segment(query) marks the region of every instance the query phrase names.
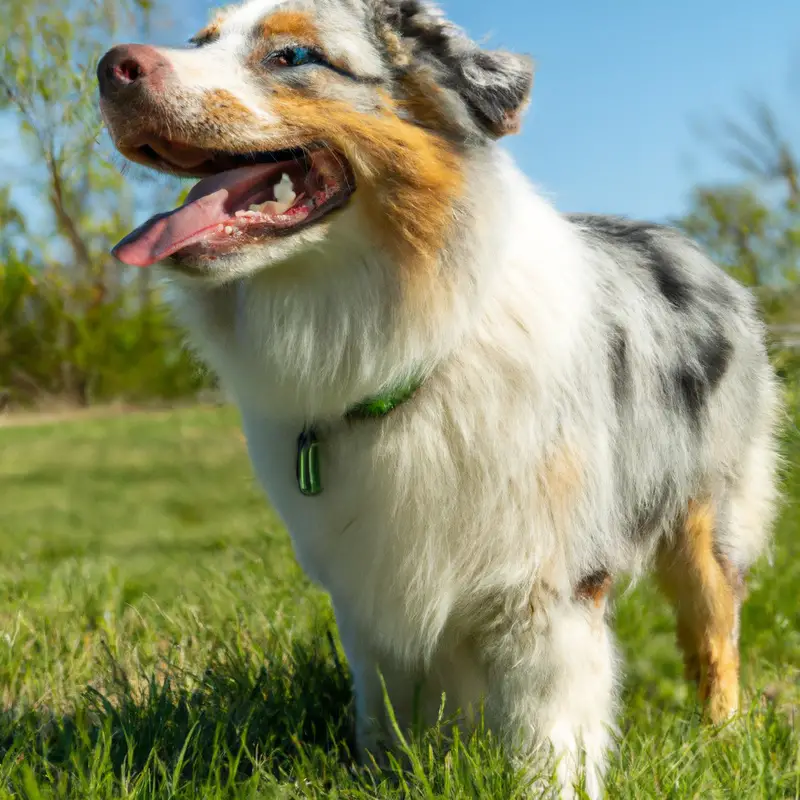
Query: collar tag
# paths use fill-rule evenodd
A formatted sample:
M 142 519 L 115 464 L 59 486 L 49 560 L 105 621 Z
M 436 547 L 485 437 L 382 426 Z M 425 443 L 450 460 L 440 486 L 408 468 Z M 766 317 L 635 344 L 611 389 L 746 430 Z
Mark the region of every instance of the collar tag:
M 306 496 L 314 496 L 320 494 L 322 490 L 320 471 L 320 446 L 315 430 L 311 428 L 305 428 L 298 437 L 297 446 L 297 461 L 296 466 L 298 487 L 301 493 Z
M 320 454 L 321 447 L 314 426 L 306 426 L 299 435 L 297 440 L 296 477 L 299 490 L 305 496 L 319 495 L 323 489 L 321 481 Z M 375 419 L 384 417 L 397 407 L 410 399 L 421 385 L 421 379 L 413 378 L 388 393 L 367 399 L 352 407 L 345 413 L 344 419 L 350 421 Z

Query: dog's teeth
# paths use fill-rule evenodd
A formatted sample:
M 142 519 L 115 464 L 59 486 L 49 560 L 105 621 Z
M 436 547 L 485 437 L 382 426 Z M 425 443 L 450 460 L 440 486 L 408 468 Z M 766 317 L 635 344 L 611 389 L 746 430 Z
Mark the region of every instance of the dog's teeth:
M 246 212 L 237 212 L 236 215 L 253 216 L 260 214 L 272 216 L 284 214 L 293 204 L 296 198 L 293 191 L 291 199 L 284 198 L 282 201 L 268 201 L 258 204 L 251 204 Z
M 263 202 L 261 213 L 272 216 L 281 215 L 290 208 L 292 204 L 272 201 Z
M 291 202 L 287 202 L 265 201 L 266 202 L 256 205 L 251 205 L 249 211 L 260 214 L 273 215 L 283 214 L 292 204 Z
M 248 212 L 247 212 L 243 210 L 237 210 L 235 213 L 235 217 L 240 218 L 248 216 Z
M 224 231 L 226 234 L 230 235 L 232 234 L 234 230 L 232 226 L 225 226 Z
M 283 208 L 276 213 L 281 213 L 290 207 L 295 200 L 297 196 L 293 189 L 293 184 L 291 179 L 288 174 L 284 173 L 281 177 L 280 181 L 274 186 L 274 195 L 278 205 Z

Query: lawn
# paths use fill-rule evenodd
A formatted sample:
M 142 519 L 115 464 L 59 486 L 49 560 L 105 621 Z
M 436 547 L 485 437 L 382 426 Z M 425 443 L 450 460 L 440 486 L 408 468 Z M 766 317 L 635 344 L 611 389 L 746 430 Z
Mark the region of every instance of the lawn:
M 351 699 L 347 673 L 325 595 L 310 585 L 294 562 L 288 538 L 254 483 L 234 414 L 230 409 L 194 409 L 0 429 L 0 797 L 275 798 L 316 797 L 510 798 L 520 796 L 522 786 L 488 735 L 448 744 L 434 731 L 408 745 L 407 762 L 379 776 L 358 772 L 351 763 Z M 713 730 L 702 727 L 690 687 L 683 682 L 670 613 L 649 582 L 615 595 L 614 617 L 626 663 L 622 736 L 609 776 L 609 796 L 617 798 L 771 798 L 800 796 L 800 469 L 787 469 L 786 507 L 778 528 L 772 564 L 761 563 L 752 578 L 743 620 L 742 660 L 745 712 L 725 728 Z M 793 417 L 785 446 L 790 463 L 800 462 L 800 440 Z

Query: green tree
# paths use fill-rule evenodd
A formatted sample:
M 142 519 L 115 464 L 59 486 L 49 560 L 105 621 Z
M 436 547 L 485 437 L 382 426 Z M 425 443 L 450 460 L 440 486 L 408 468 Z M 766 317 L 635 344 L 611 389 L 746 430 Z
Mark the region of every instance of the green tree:
M 697 187 L 692 194 L 688 213 L 676 222 L 710 252 L 720 264 L 745 283 L 767 293 L 785 291 L 797 280 L 800 267 L 800 160 L 796 142 L 782 132 L 775 114 L 765 103 L 751 103 L 744 121 L 724 120 L 722 126 L 723 137 L 718 147 L 732 164 L 740 170 L 741 180 L 732 184 Z
M 137 196 L 136 184 L 123 174 L 103 139 L 97 104 L 95 65 L 121 25 L 133 29 L 146 23 L 151 0 L 4 0 L 4 24 L 0 31 L 0 115 L 14 126 L 28 159 L 24 166 L 5 162 L 0 180 L 0 219 L 6 244 L 0 252 L 0 289 L 5 295 L 0 323 L 0 388 L 10 388 L 20 399 L 56 394 L 82 404 L 120 394 L 174 394 L 192 390 L 200 381 L 164 311 L 155 302 L 147 270 L 139 275 L 135 285 L 107 254 L 111 246 L 132 227 Z M 11 184 L 21 182 L 38 197 L 31 220 L 15 204 Z
M 800 206 L 800 163 L 797 156 L 797 143 L 784 133 L 775 113 L 764 100 L 756 100 L 748 103 L 747 119 L 743 121 L 727 119 L 722 123 L 724 152 L 730 162 L 742 170 L 743 174 L 755 179 L 762 185 L 776 185 L 785 192 L 785 203 L 795 210 Z

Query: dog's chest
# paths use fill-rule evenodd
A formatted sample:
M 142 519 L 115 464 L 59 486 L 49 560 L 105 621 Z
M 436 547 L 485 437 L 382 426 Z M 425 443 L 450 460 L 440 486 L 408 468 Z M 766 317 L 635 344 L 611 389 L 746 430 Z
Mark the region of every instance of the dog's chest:
M 306 496 L 299 489 L 297 475 L 298 438 L 303 427 L 242 410 L 243 424 L 254 469 L 275 508 L 290 532 L 298 561 L 310 577 L 330 592 L 338 616 L 345 615 L 361 630 L 375 632 L 390 646 L 412 654 L 435 640 L 453 609 L 496 587 L 511 583 L 528 586 L 539 564 L 551 558 L 555 544 L 550 510 L 542 505 L 537 481 L 532 479 L 539 462 L 531 418 L 507 403 L 483 406 L 483 414 L 469 413 L 473 428 L 455 426 L 456 405 L 442 409 L 429 385 L 422 396 L 396 409 L 387 417 L 339 423 L 319 430 L 320 495 Z M 574 505 L 564 497 L 564 514 Z
M 435 639 L 460 591 L 459 585 L 472 580 L 461 559 L 468 551 L 463 542 L 477 535 L 475 506 L 487 505 L 479 487 L 469 487 L 463 467 L 458 488 L 451 454 L 432 430 L 403 408 L 393 412 L 391 419 L 338 424 L 333 431 L 319 431 L 321 493 L 310 497 L 300 492 L 296 475 L 298 427 L 243 412 L 243 424 L 254 469 L 276 510 L 288 528 L 298 560 L 308 575 L 330 593 L 338 616 L 347 616 L 347 623 L 365 631 L 377 632 L 387 646 L 410 652 L 423 650 L 425 642 Z M 485 551 L 483 560 L 472 558 L 470 569 L 492 569 L 492 554 Z
M 344 557 L 344 545 L 348 540 L 346 527 L 361 507 L 365 491 L 361 482 L 363 470 L 358 457 L 343 469 L 336 443 L 321 436 L 318 440 L 320 493 L 311 496 L 301 493 L 297 474 L 299 447 L 302 426 L 243 413 L 243 425 L 254 470 L 270 501 L 288 528 L 301 564 L 313 579 L 327 586 L 340 558 Z
M 348 579 L 356 561 L 361 565 L 361 579 L 367 579 L 366 573 L 380 568 L 395 529 L 412 526 L 409 507 L 404 510 L 397 494 L 402 490 L 402 482 L 392 480 L 392 460 L 382 447 L 379 430 L 380 422 L 372 421 L 338 424 L 334 430 L 321 429 L 317 435 L 321 492 L 310 496 L 301 492 L 298 479 L 298 447 L 302 426 L 243 413 L 243 425 L 250 455 L 256 474 L 271 502 L 289 530 L 299 561 L 310 577 L 333 592 L 340 581 Z

